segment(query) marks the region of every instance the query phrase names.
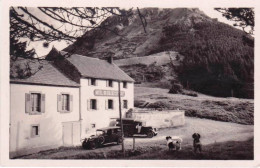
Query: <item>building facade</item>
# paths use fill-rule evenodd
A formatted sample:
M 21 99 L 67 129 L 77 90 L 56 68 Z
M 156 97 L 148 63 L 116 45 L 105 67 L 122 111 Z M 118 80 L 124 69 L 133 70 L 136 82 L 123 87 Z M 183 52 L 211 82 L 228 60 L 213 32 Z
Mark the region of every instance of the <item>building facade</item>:
M 97 128 L 105 127 L 106 126 L 113 125 L 113 118 L 119 118 L 119 112 L 118 83 L 117 81 L 88 78 L 80 79 L 81 89 L 80 87 L 81 93 L 81 102 L 80 107 L 81 105 L 82 124 L 83 128 L 82 130 L 82 134 L 87 136 L 94 133 L 93 132 Z M 120 84 L 121 100 L 121 107 L 122 115 L 125 116 L 125 114 L 129 109 L 133 108 L 133 83 L 127 82 L 125 84 L 121 82 Z
M 80 140 L 85 137 L 93 133 L 95 129 L 108 126 L 113 124 L 112 118 L 119 118 L 119 102 L 118 91 L 120 86 L 121 105 L 122 117 L 130 109 L 134 107 L 133 102 L 134 90 L 133 80 L 113 63 L 111 58 L 107 61 L 74 54 L 69 57 L 65 57 L 67 53 L 63 52 L 59 52 L 55 49 L 51 49 L 53 50 L 47 55 L 46 60 L 41 61 L 41 69 L 27 78 L 15 78 L 10 80 L 10 138 L 10 157 L 31 153 L 61 146 L 71 146 L 80 145 Z M 34 63 L 32 70 L 37 69 L 40 63 Z M 59 57 L 63 59 L 55 59 Z

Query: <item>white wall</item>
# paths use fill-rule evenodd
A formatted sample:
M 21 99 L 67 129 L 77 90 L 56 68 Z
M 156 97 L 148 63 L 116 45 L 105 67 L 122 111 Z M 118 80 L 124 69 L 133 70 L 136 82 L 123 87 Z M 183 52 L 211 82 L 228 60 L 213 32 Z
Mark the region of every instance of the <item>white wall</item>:
M 36 149 L 45 149 L 56 146 L 60 146 L 63 144 L 62 137 L 62 122 L 67 122 L 74 121 L 79 122 L 79 88 L 64 87 L 42 86 L 36 85 L 14 84 L 10 84 L 10 97 L 11 103 L 10 124 L 10 152 L 21 153 Z M 39 115 L 31 115 L 25 112 L 25 94 L 33 91 L 36 92 L 40 92 L 45 95 L 45 112 Z M 63 113 L 57 112 L 57 94 L 61 94 L 61 92 L 65 92 L 73 95 L 73 111 L 69 113 Z M 31 124 L 40 124 L 40 137 L 31 137 Z
M 148 110 L 150 109 L 145 110 L 141 110 L 135 109 L 135 113 L 134 111 L 131 115 L 133 116 L 131 118 L 137 119 L 145 121 L 147 126 L 152 126 L 156 128 L 161 128 L 172 127 L 183 126 L 185 123 L 185 112 L 180 110 L 170 110 L 164 111 Z
M 89 85 L 88 79 L 81 79 L 80 81 L 81 89 L 80 87 L 81 93 L 81 103 L 82 125 L 82 137 L 88 136 L 89 135 L 93 133 L 95 129 L 109 126 L 111 120 L 109 119 L 115 117 L 119 117 L 119 101 L 118 96 L 95 96 L 94 94 L 94 90 L 96 89 L 109 90 L 118 91 L 118 82 L 114 81 L 113 82 L 113 87 L 108 87 L 107 85 L 107 81 L 105 80 L 97 79 L 97 86 L 93 86 Z M 123 84 L 120 85 L 121 91 L 125 91 L 125 96 L 121 97 L 122 113 L 124 118 L 125 116 L 125 112 L 130 109 L 134 107 L 134 92 L 133 83 L 128 82 L 127 84 L 127 88 L 123 88 Z M 97 99 L 98 103 L 98 110 L 88 110 L 87 105 L 88 98 L 89 99 Z M 106 110 L 105 103 L 107 99 L 113 99 L 114 103 L 114 109 L 112 110 Z M 123 106 L 123 100 L 127 100 L 128 102 L 128 109 L 124 109 Z M 91 124 L 96 124 L 96 128 L 90 128 Z

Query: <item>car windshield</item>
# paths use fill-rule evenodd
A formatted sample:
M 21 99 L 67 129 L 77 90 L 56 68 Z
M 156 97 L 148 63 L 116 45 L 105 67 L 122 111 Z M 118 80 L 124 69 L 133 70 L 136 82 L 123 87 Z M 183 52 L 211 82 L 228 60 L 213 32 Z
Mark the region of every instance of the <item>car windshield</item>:
M 103 130 L 97 130 L 96 133 L 96 135 L 101 135 L 105 133 Z
M 144 122 L 135 122 L 135 126 L 136 125 L 146 126 L 146 123 Z

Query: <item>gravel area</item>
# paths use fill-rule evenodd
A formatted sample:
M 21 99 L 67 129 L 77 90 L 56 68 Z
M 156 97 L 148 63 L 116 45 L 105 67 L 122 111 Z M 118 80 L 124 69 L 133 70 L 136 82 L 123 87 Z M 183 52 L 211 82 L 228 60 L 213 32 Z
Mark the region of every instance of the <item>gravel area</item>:
M 186 117 L 186 123 L 184 126 L 176 128 L 167 128 L 159 130 L 159 134 L 152 138 L 136 138 L 136 148 L 146 146 L 150 148 L 158 147 L 165 148 L 167 150 L 165 137 L 169 135 L 174 136 L 179 136 L 183 138 L 183 146 L 192 146 L 192 139 L 191 137 L 194 132 L 197 132 L 201 134 L 201 141 L 203 145 L 213 144 L 216 143 L 230 141 L 245 141 L 254 137 L 254 125 L 244 125 L 233 123 L 224 122 L 205 119 L 194 118 L 190 117 Z M 69 159 L 74 158 L 79 155 L 93 155 L 94 159 L 96 155 L 100 155 L 101 152 L 103 156 L 104 155 L 111 150 L 120 150 L 122 145 L 109 145 L 105 147 L 92 150 L 85 150 L 80 147 L 82 146 L 76 147 L 62 148 L 45 151 L 21 157 L 21 159 L 55 159 L 64 158 Z M 125 149 L 133 149 L 133 138 L 125 138 Z

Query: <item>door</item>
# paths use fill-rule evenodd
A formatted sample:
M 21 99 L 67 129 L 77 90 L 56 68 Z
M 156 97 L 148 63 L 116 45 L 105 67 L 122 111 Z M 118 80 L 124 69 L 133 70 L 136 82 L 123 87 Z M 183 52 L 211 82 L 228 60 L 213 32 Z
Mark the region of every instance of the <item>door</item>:
M 73 144 L 73 123 L 69 122 L 65 122 L 67 123 L 62 123 L 63 125 L 63 146 L 72 146 Z
M 118 129 L 113 129 L 112 131 L 111 142 L 117 142 L 118 136 Z
M 80 126 L 79 122 L 64 122 L 63 124 L 62 122 L 63 132 L 63 146 L 71 146 L 80 144 Z

